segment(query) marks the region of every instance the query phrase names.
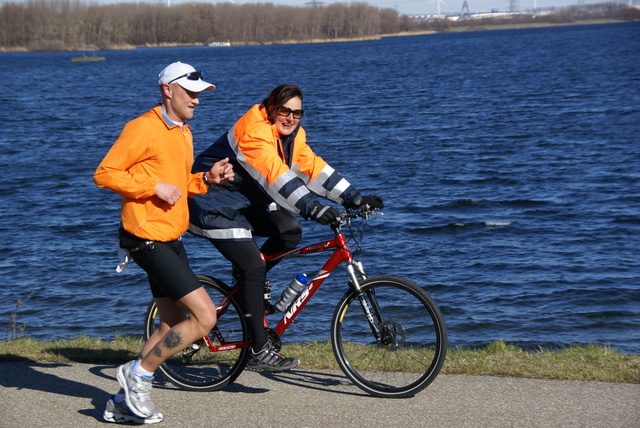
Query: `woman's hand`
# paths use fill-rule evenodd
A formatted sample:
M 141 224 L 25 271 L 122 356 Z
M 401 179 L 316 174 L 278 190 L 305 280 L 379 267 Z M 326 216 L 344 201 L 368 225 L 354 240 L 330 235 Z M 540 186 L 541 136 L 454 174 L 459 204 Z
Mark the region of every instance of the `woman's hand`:
M 225 158 L 215 163 L 209 171 L 205 172 L 206 179 L 210 183 L 218 184 L 222 184 L 234 180 L 234 173 L 232 164 L 229 162 L 229 158 Z

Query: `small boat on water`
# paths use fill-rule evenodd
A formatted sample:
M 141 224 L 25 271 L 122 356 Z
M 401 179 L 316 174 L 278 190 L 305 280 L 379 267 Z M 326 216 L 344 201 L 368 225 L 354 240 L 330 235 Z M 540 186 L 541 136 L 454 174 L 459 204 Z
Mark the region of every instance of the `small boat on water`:
M 214 41 L 210 43 L 209 44 L 210 47 L 230 47 L 231 45 L 230 41 L 228 40 L 224 41 Z
M 83 52 L 83 56 L 77 57 L 72 57 L 72 61 L 75 62 L 87 62 L 100 61 L 104 61 L 106 58 L 103 56 L 96 56 L 96 52 L 94 50 L 92 55 L 87 55 L 86 52 Z

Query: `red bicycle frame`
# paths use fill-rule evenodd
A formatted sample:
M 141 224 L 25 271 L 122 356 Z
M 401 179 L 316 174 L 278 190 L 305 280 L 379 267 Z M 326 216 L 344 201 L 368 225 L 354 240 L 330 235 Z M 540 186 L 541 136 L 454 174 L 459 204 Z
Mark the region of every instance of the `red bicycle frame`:
M 273 329 L 280 337 L 294 320 L 306 304 L 312 297 L 324 281 L 330 274 L 340 263 L 352 261 L 353 257 L 343 233 L 338 233 L 334 239 L 301 247 L 291 250 L 264 256 L 266 261 L 279 260 L 294 256 L 310 254 L 321 252 L 330 249 L 335 248 L 333 253 L 320 270 L 294 301 L 284 314 L 282 318 Z M 268 326 L 265 316 L 265 327 L 269 327 Z
M 342 262 L 351 262 L 353 257 L 344 234 L 335 228 L 336 235 L 333 239 L 281 252 L 264 255 L 265 261 L 280 260 L 291 257 L 322 252 L 331 249 L 336 249 L 320 270 L 294 301 L 284 314 L 282 318 L 273 329 L 279 336 L 283 334 L 333 270 Z M 225 342 L 224 338 L 219 335 L 218 339 L 222 345 L 214 346 L 209 337 L 205 335 L 203 339 L 210 351 L 215 352 L 250 347 L 250 342 Z M 225 313 L 229 303 L 229 299 L 239 292 L 237 284 L 226 297 L 217 305 L 217 312 L 218 318 Z M 264 319 L 265 327 L 269 327 L 266 316 Z

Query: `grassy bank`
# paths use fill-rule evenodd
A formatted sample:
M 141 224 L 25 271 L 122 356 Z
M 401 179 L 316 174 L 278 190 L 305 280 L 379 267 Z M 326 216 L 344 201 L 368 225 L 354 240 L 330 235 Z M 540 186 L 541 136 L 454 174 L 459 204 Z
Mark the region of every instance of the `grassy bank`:
M 535 352 L 528 352 L 516 346 L 497 341 L 480 348 L 458 348 L 449 350 L 442 373 L 451 374 L 504 376 L 546 379 L 554 379 L 627 383 L 640 383 L 640 356 L 621 353 L 607 347 L 591 345 L 585 346 L 574 346 L 556 350 L 540 349 Z M 108 341 L 87 337 L 80 337 L 75 339 L 49 342 L 39 342 L 24 337 L 0 342 L 0 361 L 37 361 L 58 362 L 113 363 L 125 362 L 135 357 L 139 351 L 141 344 L 140 339 L 133 337 L 119 337 L 112 341 Z M 302 369 L 339 369 L 335 361 L 330 343 L 324 342 L 286 344 L 283 348 L 283 353 L 300 357 Z

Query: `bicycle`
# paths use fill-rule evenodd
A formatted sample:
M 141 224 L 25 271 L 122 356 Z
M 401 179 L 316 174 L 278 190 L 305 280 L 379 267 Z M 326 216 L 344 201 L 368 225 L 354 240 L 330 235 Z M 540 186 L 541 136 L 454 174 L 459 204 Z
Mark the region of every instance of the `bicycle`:
M 437 376 L 445 360 L 448 342 L 445 324 L 439 308 L 423 288 L 408 280 L 394 276 L 366 276 L 361 262 L 355 261 L 342 228 L 347 224 L 358 249 L 364 234 L 363 230 L 374 210 L 363 208 L 358 210 L 346 210 L 338 221 L 330 226 L 336 236 L 332 239 L 265 256 L 266 261 L 317 253 L 332 249 L 331 255 L 318 272 L 284 312 L 278 323 L 270 329 L 265 310 L 265 326 L 270 341 L 277 350 L 281 348 L 280 338 L 326 279 L 338 265 L 345 261 L 348 278 L 348 289 L 336 305 L 331 323 L 331 342 L 334 355 L 340 368 L 356 386 L 374 396 L 391 398 L 410 397 L 426 388 Z M 160 371 L 168 381 L 184 390 L 211 391 L 220 390 L 234 381 L 245 368 L 250 344 L 244 318 L 237 298 L 238 286 L 231 287 L 216 278 L 198 275 L 200 281 L 217 305 L 217 323 L 210 333 L 175 355 L 160 366 Z M 157 326 L 157 307 L 152 299 L 145 314 L 144 335 L 147 340 Z M 361 219 L 357 225 L 354 219 Z

